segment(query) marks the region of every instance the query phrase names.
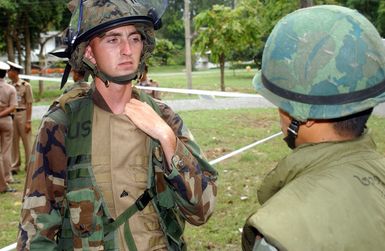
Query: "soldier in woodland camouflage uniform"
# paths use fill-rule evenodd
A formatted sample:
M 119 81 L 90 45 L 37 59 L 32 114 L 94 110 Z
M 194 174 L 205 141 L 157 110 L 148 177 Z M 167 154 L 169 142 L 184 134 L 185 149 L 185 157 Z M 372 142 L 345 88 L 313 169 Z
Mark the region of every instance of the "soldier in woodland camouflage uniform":
M 263 251 L 274 250 L 304 251 L 331 250 L 385 250 L 385 157 L 375 150 L 375 144 L 366 125 L 374 106 L 385 101 L 385 48 L 377 31 L 367 19 L 356 11 L 342 7 L 324 5 L 298 10 L 281 19 L 274 28 L 267 41 L 264 49 L 261 72 L 255 76 L 253 82 L 259 93 L 278 106 L 282 130 L 285 136 L 286 143 L 294 151 L 281 161 L 264 179 L 258 191 L 258 197 L 261 207 L 248 218 L 243 230 L 242 244 L 243 250 Z
M 180 117 L 167 106 L 133 87 L 132 82 L 140 75 L 144 63 L 154 48 L 154 29 L 160 28 L 160 19 L 166 6 L 164 1 L 87 0 L 70 2 L 73 14 L 67 35 L 68 48 L 64 54 L 58 55 L 68 57 L 69 61 L 63 78 L 62 85 L 66 82 L 71 66 L 78 70 L 86 69 L 94 77 L 90 88 L 76 88 L 61 96 L 51 107 L 43 119 L 38 133 L 28 171 L 23 199 L 17 246 L 17 250 L 186 250 L 183 234 L 185 221 L 197 226 L 205 223 L 213 212 L 215 204 L 217 172 L 209 165 Z
M 155 87 L 159 87 L 159 83 L 153 80 L 148 78 L 148 68 L 147 64 L 145 64 L 143 73 L 140 79 L 138 79 L 138 85 L 140 86 Z M 144 90 L 146 93 L 156 99 L 160 100 L 160 91 L 152 90 Z
M 87 89 L 90 87 L 88 83 L 85 79 L 86 72 L 85 71 L 72 69 L 72 76 L 74 83 L 68 86 L 64 89 L 63 94 L 64 94 L 72 90 L 72 89 L 79 88 Z

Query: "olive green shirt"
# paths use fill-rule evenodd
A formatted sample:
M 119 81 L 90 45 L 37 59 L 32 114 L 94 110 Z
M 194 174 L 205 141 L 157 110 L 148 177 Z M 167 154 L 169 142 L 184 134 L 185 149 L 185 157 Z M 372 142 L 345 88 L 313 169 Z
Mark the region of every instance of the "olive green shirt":
M 292 154 L 283 159 L 272 172 L 268 174 L 258 192 L 258 197 L 262 205 L 260 209 L 247 220 L 243 235 L 243 250 L 251 250 L 253 243 L 252 239 L 253 233 L 255 238 L 256 230 L 263 235 L 267 242 L 280 250 L 293 250 L 297 251 L 306 250 L 349 250 L 353 251 L 372 250 L 385 250 L 385 157 L 375 151 L 375 143 L 369 135 L 366 134 L 355 140 L 342 142 L 333 142 L 303 145 L 294 150 Z

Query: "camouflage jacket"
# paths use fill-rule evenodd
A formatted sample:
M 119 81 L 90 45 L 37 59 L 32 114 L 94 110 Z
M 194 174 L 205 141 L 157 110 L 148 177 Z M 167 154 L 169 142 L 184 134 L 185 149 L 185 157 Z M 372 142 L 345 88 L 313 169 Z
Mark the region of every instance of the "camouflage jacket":
M 52 106 L 43 119 L 35 142 L 26 180 L 19 227 L 17 250 L 31 250 L 44 244 L 45 250 L 57 250 L 58 236 L 62 229 L 63 215 L 63 201 L 66 195 L 67 169 L 68 156 L 66 154 L 65 144 L 67 129 L 54 112 L 62 109 L 59 104 Z M 163 103 L 157 102 L 162 117 L 174 131 L 177 137 L 177 144 L 176 155 L 182 160 L 177 163 L 171 163 L 172 170 L 169 175 L 164 175 L 165 179 L 158 179 L 165 184 L 156 184 L 156 186 L 168 186 L 176 193 L 174 202 L 185 220 L 194 225 L 200 225 L 206 222 L 212 213 L 215 205 L 217 172 L 210 166 L 201 154 L 199 148 L 193 140 L 189 130 L 185 127 L 181 118 Z M 87 95 L 91 95 L 94 104 L 106 110 L 108 106 L 97 92 L 90 91 Z M 139 100 L 143 96 L 134 91 L 133 96 Z M 195 182 L 190 182 L 193 176 Z

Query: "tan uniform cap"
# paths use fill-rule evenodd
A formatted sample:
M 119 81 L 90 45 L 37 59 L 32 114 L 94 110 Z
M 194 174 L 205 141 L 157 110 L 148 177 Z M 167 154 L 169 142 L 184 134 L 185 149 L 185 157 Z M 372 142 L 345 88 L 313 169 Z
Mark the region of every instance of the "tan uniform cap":
M 7 64 L 1 61 L 0 62 L 0 70 L 5 70 L 6 71 L 10 69 L 10 66 Z
M 12 67 L 17 69 L 21 69 L 20 70 L 24 68 L 20 65 L 16 63 L 9 61 L 6 62 Z

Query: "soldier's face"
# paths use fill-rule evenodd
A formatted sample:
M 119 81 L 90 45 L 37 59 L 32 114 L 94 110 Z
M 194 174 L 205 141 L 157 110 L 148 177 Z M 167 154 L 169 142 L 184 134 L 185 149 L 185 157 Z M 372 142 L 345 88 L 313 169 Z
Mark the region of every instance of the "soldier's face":
M 12 80 L 15 80 L 17 75 L 17 71 L 16 71 L 12 69 L 10 69 L 9 71 L 8 69 L 7 75 L 8 73 L 8 77 Z
M 143 47 L 143 42 L 141 36 L 133 25 L 127 25 L 110 30 L 106 32 L 100 37 L 96 37 L 92 39 L 86 49 L 85 56 L 87 58 L 96 65 L 98 69 L 113 77 L 128 75 L 137 71 Z

